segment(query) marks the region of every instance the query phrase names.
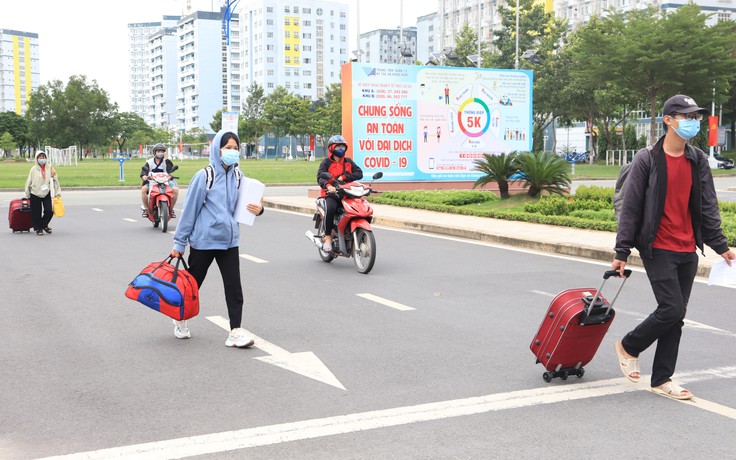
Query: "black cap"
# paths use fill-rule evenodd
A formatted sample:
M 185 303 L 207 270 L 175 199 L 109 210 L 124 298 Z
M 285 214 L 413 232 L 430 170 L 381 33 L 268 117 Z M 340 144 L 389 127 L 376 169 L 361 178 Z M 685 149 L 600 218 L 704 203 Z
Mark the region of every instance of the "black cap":
M 670 98 L 664 103 L 663 114 L 666 115 L 671 115 L 675 113 L 687 114 L 689 113 L 698 112 L 708 116 L 709 110 L 698 106 L 696 102 L 689 96 L 679 94 Z

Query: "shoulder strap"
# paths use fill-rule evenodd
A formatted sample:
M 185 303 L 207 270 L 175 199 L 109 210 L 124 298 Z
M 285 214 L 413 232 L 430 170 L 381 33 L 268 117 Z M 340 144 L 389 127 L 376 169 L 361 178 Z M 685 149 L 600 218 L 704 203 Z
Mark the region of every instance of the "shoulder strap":
M 206 190 L 210 190 L 211 189 L 214 182 L 215 174 L 214 169 L 211 165 L 207 165 L 205 168 L 206 182 Z

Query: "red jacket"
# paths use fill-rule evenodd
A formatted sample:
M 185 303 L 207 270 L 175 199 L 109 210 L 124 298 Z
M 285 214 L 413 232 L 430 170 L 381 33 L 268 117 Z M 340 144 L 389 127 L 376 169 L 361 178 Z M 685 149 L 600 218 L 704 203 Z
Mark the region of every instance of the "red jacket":
M 343 182 L 350 182 L 362 179 L 363 177 L 363 173 L 359 166 L 351 159 L 347 157 L 343 157 L 342 161 L 336 162 L 327 157 L 320 163 L 317 174 L 318 179 L 318 183 L 321 188 L 321 196 L 326 197 L 326 189 L 327 185 L 336 185 L 335 181 L 339 176 L 344 176 Z M 319 178 L 321 172 L 329 172 L 332 176 L 332 180 L 327 180 Z

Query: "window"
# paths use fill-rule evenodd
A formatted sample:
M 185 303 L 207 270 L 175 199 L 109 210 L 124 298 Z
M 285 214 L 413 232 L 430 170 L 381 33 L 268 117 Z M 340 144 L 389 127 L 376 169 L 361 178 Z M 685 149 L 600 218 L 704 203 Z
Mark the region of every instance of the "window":
M 308 27 L 312 26 L 311 25 L 311 21 L 307 20 L 303 21 L 303 26 Z
M 303 7 L 302 12 L 305 14 L 311 14 L 311 8 L 304 8 Z
M 286 13 L 290 13 L 290 8 L 289 6 L 285 6 L 284 8 L 284 12 Z
M 267 13 L 273 13 L 273 7 L 267 7 L 266 9 Z
M 285 18 L 284 20 L 284 24 L 288 26 L 290 25 L 290 20 L 289 18 Z
M 296 14 L 300 13 L 299 12 L 299 8 L 298 6 L 294 6 L 293 8 L 293 12 Z
M 286 43 L 284 47 L 285 51 L 290 51 L 291 49 L 290 44 Z
M 285 61 L 283 61 L 287 64 L 290 64 L 291 63 L 291 59 L 290 56 L 285 56 Z
M 290 38 L 290 31 L 285 31 L 285 38 Z
M 322 8 L 317 8 L 316 12 L 317 16 L 321 16 L 323 15 L 323 11 Z

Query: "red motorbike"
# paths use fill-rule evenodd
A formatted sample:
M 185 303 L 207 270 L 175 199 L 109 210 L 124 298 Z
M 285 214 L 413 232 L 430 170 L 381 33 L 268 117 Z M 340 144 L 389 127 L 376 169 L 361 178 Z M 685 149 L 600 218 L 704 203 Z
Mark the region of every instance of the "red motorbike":
M 148 175 L 149 181 L 147 216 L 152 223 L 154 228 L 158 228 L 160 223 L 162 228 L 162 232 L 167 232 L 168 227 L 168 223 L 171 217 L 171 204 L 174 190 L 169 183 L 171 179 L 177 179 L 175 177 L 163 172 L 155 172 Z M 172 172 L 179 168 L 174 166 Z
M 325 234 L 325 198 L 321 197 L 316 200 L 317 209 L 313 218 L 317 232 L 316 236 L 312 231 L 306 231 L 306 237 L 317 246 L 322 260 L 329 263 L 338 256 L 353 257 L 357 271 L 363 274 L 369 273 L 374 265 L 376 257 L 376 245 L 371 225 L 373 210 L 369 202 L 364 198 L 374 192 L 370 185 L 366 186 L 358 182 L 338 183 L 336 193 L 341 200 L 342 206 L 335 214 L 335 224 L 332 235 L 333 239 L 333 249 L 330 253 L 323 250 L 323 246 Z M 319 177 L 327 180 L 332 179 L 331 173 L 323 172 Z M 384 173 L 378 172 L 371 178 L 375 180 L 381 178 Z

